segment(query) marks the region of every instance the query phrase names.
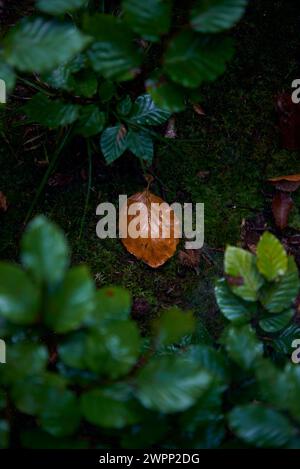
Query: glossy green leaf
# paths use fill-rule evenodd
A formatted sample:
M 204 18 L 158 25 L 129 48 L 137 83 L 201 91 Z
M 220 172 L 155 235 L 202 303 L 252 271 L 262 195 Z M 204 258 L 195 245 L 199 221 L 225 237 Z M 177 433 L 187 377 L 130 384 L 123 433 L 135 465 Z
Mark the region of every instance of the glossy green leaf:
M 217 283 L 215 289 L 215 293 L 217 302 L 220 309 L 226 318 L 230 321 L 236 324 L 242 324 L 250 321 L 252 315 L 255 311 L 255 305 L 251 302 L 246 302 L 239 297 L 235 295 L 229 287 L 225 279 L 220 279 Z
M 84 24 L 85 31 L 95 39 L 87 53 L 94 70 L 99 73 L 104 77 L 120 81 L 133 78 L 140 63 L 141 57 L 134 42 L 134 36 L 128 26 L 118 18 L 112 15 L 98 14 L 85 17 Z
M 102 152 L 104 156 L 107 163 L 110 164 L 118 158 L 124 153 L 128 146 L 128 132 L 126 128 L 123 124 L 117 124 L 116 126 L 107 128 L 102 132 L 100 143 Z
M 263 279 L 257 269 L 255 256 L 249 252 L 243 249 L 231 246 L 226 247 L 224 265 L 226 274 L 237 279 L 238 284 L 240 280 L 241 285 L 230 285 L 231 290 L 238 296 L 247 301 L 256 301 L 258 296 L 258 291 L 263 284 Z
M 109 376 L 114 379 L 124 375 L 130 371 L 137 361 L 141 351 L 141 341 L 139 331 L 137 326 L 132 320 L 125 320 L 121 321 L 113 321 L 107 324 L 98 330 L 93 330 L 89 335 L 86 342 L 85 359 L 86 366 L 94 372 Z
M 259 321 L 259 326 L 265 331 L 271 333 L 278 332 L 289 324 L 295 313 L 294 309 L 290 309 L 282 313 L 274 315 L 269 315 L 265 317 Z
M 138 97 L 134 104 L 130 115 L 127 120 L 130 124 L 144 125 L 148 125 L 150 126 L 155 125 L 159 125 L 167 121 L 170 116 L 170 112 L 167 111 L 156 106 L 149 94 L 145 94 Z
M 94 307 L 95 287 L 89 271 L 85 266 L 79 266 L 69 270 L 60 288 L 49 297 L 48 305 L 45 316 L 45 322 L 49 328 L 58 333 L 64 333 L 78 329 L 89 316 Z
M 76 125 L 76 131 L 81 135 L 87 138 L 99 134 L 103 130 L 106 120 L 106 116 L 104 112 L 100 111 L 97 105 L 92 104 L 84 106 L 80 107 L 79 117 L 78 121 Z
M 28 377 L 21 382 L 15 382 L 12 391 L 12 397 L 15 405 L 19 411 L 31 415 L 36 415 L 42 412 L 50 392 L 54 389 L 64 389 L 66 385 L 65 380 L 57 374 L 53 373 L 44 373 L 37 376 Z
M 126 116 L 130 113 L 133 104 L 131 99 L 129 95 L 126 95 L 125 98 L 120 101 L 117 106 L 117 112 L 122 116 Z
M 81 396 L 81 404 L 82 412 L 87 421 L 93 424 L 106 428 L 111 428 L 120 429 L 138 422 L 140 418 L 138 406 L 132 398 L 130 390 L 126 385 L 116 384 L 116 385 L 106 388 L 91 390 Z
M 222 384 L 227 384 L 229 380 L 229 368 L 224 357 L 221 352 L 217 350 L 211 346 L 205 345 L 193 345 L 187 351 L 187 358 L 193 361 L 199 365 L 203 369 L 207 371 L 214 379 L 217 383 Z
M 65 364 L 70 367 L 81 369 L 85 369 L 85 358 L 87 333 L 80 331 L 69 336 L 60 344 L 58 348 L 58 352 L 59 356 L 64 363 Z
M 41 18 L 26 18 L 12 28 L 6 36 L 3 43 L 4 49 L 4 56 L 9 64 L 22 71 L 38 73 L 43 73 L 49 71 L 63 63 L 68 61 L 78 53 L 85 48 L 89 41 L 88 37 L 84 35 L 71 23 L 60 23 L 50 20 L 45 20 Z
M 123 0 L 122 4 L 125 14 L 125 19 L 132 29 L 146 40 L 153 41 L 157 41 L 161 35 L 166 34 L 170 28 L 171 18 L 171 12 L 172 4 L 170 0 L 147 0 L 141 8 L 140 0 Z
M 71 391 L 63 389 L 53 389 L 48 392 L 44 405 L 44 407 L 39 415 L 39 422 L 42 428 L 50 434 L 57 437 L 61 437 L 71 435 L 76 431 L 80 423 L 81 416 L 79 403 L 75 394 Z
M 128 148 L 133 154 L 139 158 L 148 162 L 148 163 L 152 163 L 153 158 L 154 154 L 154 146 L 152 138 L 150 134 L 146 131 L 137 131 L 129 130 L 128 134 L 128 138 L 127 142 Z
M 27 274 L 18 267 L 8 263 L 0 262 L 0 317 L 5 318 L 11 322 L 17 324 L 30 324 L 35 322 L 38 317 L 40 305 L 40 293 L 38 289 L 31 281 Z
M 249 325 L 244 325 L 242 326 L 229 326 L 223 333 L 221 340 L 222 344 L 224 344 L 229 357 L 244 369 L 251 369 L 255 363 L 263 354 L 263 344 L 258 340 L 254 329 Z
M 293 257 L 289 256 L 288 259 L 288 265 L 286 273 L 276 282 L 265 286 L 262 290 L 260 294 L 260 302 L 264 305 L 266 309 L 273 313 L 278 313 L 288 308 L 291 304 L 296 298 L 300 287 L 299 276 L 297 266 Z
M 219 39 L 202 37 L 192 31 L 186 30 L 177 35 L 170 43 L 166 52 L 164 59 L 164 69 L 168 76 L 175 82 L 183 86 L 190 88 L 197 88 L 202 82 L 213 80 L 224 73 L 226 62 L 232 58 L 233 54 L 233 47 L 230 38 Z
M 197 399 L 201 397 L 211 384 L 212 380 L 211 376 L 192 360 L 188 360 L 180 356 L 163 356 L 152 360 L 141 369 L 138 375 L 136 384 L 137 388 L 137 397 L 146 408 L 166 413 L 178 412 L 186 409 L 193 405 Z
M 185 109 L 185 100 L 184 91 L 181 87 L 176 84 L 169 81 L 165 78 L 153 75 L 146 81 L 146 89 L 157 106 L 171 113 L 179 112 Z
M 58 15 L 63 14 L 67 12 L 71 12 L 82 7 L 87 4 L 87 0 L 37 0 L 37 8 L 41 11 L 50 14 L 54 15 Z
M 260 272 L 268 281 L 272 281 L 286 273 L 288 265 L 288 257 L 286 252 L 283 246 L 277 238 L 269 232 L 265 232 L 260 239 L 257 248 L 257 267 Z
M 46 127 L 55 128 L 68 125 L 74 122 L 78 118 L 79 112 L 79 105 L 57 100 L 51 100 L 45 95 L 41 93 L 37 93 L 23 108 L 25 113 L 32 122 L 36 122 Z
M 242 440 L 249 444 L 264 448 L 276 448 L 284 446 L 295 434 L 295 430 L 292 426 L 287 418 L 275 410 L 255 404 L 250 404 L 236 407 L 229 413 L 229 423 L 232 430 Z
M 234 24 L 240 20 L 245 10 L 247 4 L 247 0 L 197 0 L 191 11 L 191 24 L 193 29 L 200 32 L 209 33 L 216 33 L 231 28 Z
M 26 377 L 35 376 L 44 372 L 48 361 L 48 352 L 45 346 L 30 342 L 20 342 L 15 344 L 7 344 L 7 363 L 9 366 L 2 367 L 2 377 L 4 382 L 13 383 L 19 383 L 20 380 Z
M 174 344 L 184 337 L 185 335 L 189 335 L 193 333 L 195 328 L 195 318 L 193 312 L 182 312 L 179 308 L 173 307 L 163 312 L 159 318 L 154 322 L 153 326 L 153 330 L 156 336 L 156 341 L 160 344 L 167 345 Z
M 293 352 L 292 344 L 295 339 L 299 339 L 300 335 L 300 329 L 299 325 L 295 324 L 292 324 L 282 331 L 278 337 L 276 337 L 272 343 L 273 346 L 278 353 L 286 355 L 291 356 Z
M 53 223 L 48 220 L 43 216 L 38 216 L 28 226 L 22 238 L 21 245 L 21 258 L 23 266 L 28 270 L 34 280 L 38 283 L 44 282 L 49 285 L 55 285 L 62 280 L 69 264 L 69 249 L 63 232 Z

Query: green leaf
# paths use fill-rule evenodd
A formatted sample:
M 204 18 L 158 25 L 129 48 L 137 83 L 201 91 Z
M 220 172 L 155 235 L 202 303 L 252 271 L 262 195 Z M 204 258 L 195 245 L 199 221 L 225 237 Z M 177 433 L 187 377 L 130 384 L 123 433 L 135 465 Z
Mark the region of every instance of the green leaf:
M 167 310 L 162 313 L 158 320 L 155 321 L 153 326 L 155 335 L 156 335 L 156 340 L 159 344 L 166 345 L 174 344 L 180 341 L 185 335 L 189 335 L 193 333 L 195 328 L 195 318 L 193 312 L 182 312 L 178 307 L 174 307 Z
M 279 336 L 276 338 L 272 344 L 275 349 L 278 353 L 291 356 L 293 351 L 292 344 L 295 339 L 299 339 L 300 335 L 300 327 L 296 324 L 292 324 L 289 326 L 281 332 Z
M 95 307 L 89 323 L 90 326 L 101 325 L 108 321 L 117 321 L 129 319 L 131 308 L 131 296 L 129 292 L 125 289 L 121 287 L 105 287 L 100 289 L 96 292 L 95 301 Z
M 50 20 L 45 20 L 41 18 L 26 18 L 11 29 L 4 39 L 3 43 L 4 49 L 4 55 L 8 63 L 21 71 L 37 73 L 43 73 L 49 71 L 63 63 L 68 61 L 83 49 L 89 43 L 89 38 L 81 33 L 75 26 L 70 23 L 60 23 Z
M 231 28 L 235 23 L 239 21 L 243 14 L 247 5 L 247 0 L 198 0 L 193 8 L 191 12 L 191 24 L 193 29 L 200 32 L 209 33 L 216 33 Z
M 47 96 L 42 93 L 37 93 L 23 108 L 25 113 L 32 122 L 36 122 L 46 127 L 55 128 L 68 125 L 72 123 L 78 118 L 79 110 L 79 105 L 67 103 L 57 100 L 50 100 Z
M 106 116 L 104 112 L 100 111 L 97 105 L 90 104 L 90 105 L 83 106 L 80 108 L 80 112 L 78 121 L 76 125 L 76 131 L 81 135 L 87 138 L 100 133 L 103 129 L 106 121 Z
M 136 384 L 137 388 L 136 394 L 138 398 L 145 407 L 154 410 L 166 413 L 178 412 L 186 409 L 193 405 L 200 396 L 207 390 L 210 385 L 212 380 L 211 376 L 196 363 L 181 356 L 162 356 L 152 360 L 141 369 L 138 375 Z
M 120 429 L 138 422 L 140 418 L 137 405 L 132 398 L 131 391 L 126 385 L 120 384 L 116 384 L 113 386 L 106 388 L 91 390 L 81 396 L 81 404 L 82 412 L 87 421 L 93 424 L 106 428 L 111 428 Z
M 225 279 L 220 279 L 217 283 L 215 289 L 215 293 L 217 302 L 220 309 L 226 318 L 230 321 L 236 324 L 241 324 L 249 322 L 251 318 L 251 316 L 255 311 L 255 304 L 250 302 L 246 302 L 241 299 L 234 294 L 229 287 Z
M 87 0 L 50 0 L 52 1 L 46 0 L 37 0 L 37 8 L 41 11 L 50 14 L 55 15 L 59 15 L 63 14 L 67 12 L 71 12 L 84 6 L 87 4 Z
M 122 124 L 118 124 L 113 127 L 109 127 L 104 130 L 101 136 L 100 145 L 101 143 L 101 149 L 107 163 L 110 164 L 118 158 L 124 153 L 128 146 L 128 133 L 126 127 Z
M 2 367 L 2 377 L 4 382 L 13 383 L 19 383 L 20 380 L 28 376 L 34 376 L 44 372 L 48 361 L 48 352 L 45 346 L 36 344 L 32 342 L 21 342 L 14 344 L 7 344 L 7 362 L 8 366 Z
M 185 100 L 184 91 L 181 87 L 176 84 L 169 81 L 166 78 L 155 75 L 152 75 L 146 82 L 146 89 L 157 106 L 171 113 L 179 112 L 185 109 Z
M 270 315 L 265 317 L 259 321 L 259 326 L 265 331 L 269 333 L 274 333 L 279 331 L 284 328 L 289 324 L 295 313 L 294 309 L 290 309 L 282 313 L 270 316 Z
M 9 438 L 10 430 L 8 422 L 4 420 L 0 420 L 0 449 L 4 449 L 8 448 L 9 444 Z
M 1 56 L 0 57 L 0 62 L 1 60 L 0 66 L 0 80 L 4 80 L 6 87 L 6 91 L 7 93 L 11 92 L 14 88 L 16 83 L 16 75 L 12 67 L 2 61 L 3 60 Z
M 257 269 L 255 256 L 246 250 L 235 247 L 229 246 L 226 248 L 225 255 L 224 266 L 226 274 L 235 278 L 243 284 L 239 285 L 230 285 L 231 290 L 237 295 L 247 301 L 256 301 L 258 296 L 258 291 L 263 283 L 263 279 Z
M 21 382 L 15 382 L 12 391 L 12 396 L 14 403 L 19 411 L 31 415 L 36 415 L 42 412 L 48 395 L 52 390 L 53 388 L 64 389 L 66 385 L 65 379 L 57 374 L 51 373 L 44 373 L 38 376 L 28 377 Z
M 45 316 L 45 321 L 48 327 L 58 333 L 63 333 L 78 329 L 89 316 L 94 307 L 95 287 L 89 271 L 85 266 L 79 266 L 69 270 L 60 288 L 50 296 Z
M 151 41 L 155 41 L 159 40 L 160 36 L 167 33 L 169 31 L 171 20 L 171 12 L 172 4 L 170 0 L 147 0 L 141 9 L 140 0 L 123 0 L 122 5 L 125 15 L 125 19 L 133 30 L 147 40 Z
M 8 263 L 0 262 L 0 315 L 13 323 L 20 324 L 30 324 L 35 322 L 38 318 L 40 303 L 40 293 L 36 286 L 31 281 L 27 274 L 18 267 Z
M 38 216 L 28 226 L 25 233 L 22 238 L 21 245 L 21 258 L 23 266 L 27 269 L 35 281 L 38 283 L 44 282 L 49 285 L 55 285 L 62 280 L 69 264 L 69 249 L 64 234 L 58 227 L 43 216 Z
M 136 69 L 140 66 L 141 56 L 134 42 L 134 35 L 124 22 L 115 16 L 102 14 L 96 14 L 92 16 L 86 16 L 84 22 L 84 28 L 86 32 L 94 37 L 94 41 L 87 53 L 94 70 L 106 78 L 110 78 L 119 81 L 125 80 L 135 77 Z
M 238 437 L 247 443 L 263 448 L 276 448 L 284 446 L 296 433 L 295 429 L 291 425 L 288 419 L 278 412 L 274 410 L 255 404 L 250 404 L 236 407 L 229 413 L 229 423 L 231 428 Z
M 110 101 L 117 93 L 117 89 L 116 85 L 113 81 L 109 80 L 104 80 L 99 86 L 98 94 L 102 102 L 102 103 L 106 103 Z
M 63 363 L 70 367 L 81 369 L 85 369 L 85 358 L 87 334 L 81 331 L 79 331 L 66 338 L 63 343 L 58 346 L 58 353 Z
M 229 326 L 223 333 L 221 339 L 221 343 L 224 344 L 230 358 L 243 368 L 248 370 L 252 368 L 255 363 L 263 354 L 263 344 L 257 340 L 255 330 L 249 325 L 245 325 L 241 326 Z
M 277 313 L 281 312 L 289 307 L 293 303 L 297 296 L 299 289 L 300 284 L 299 279 L 299 275 L 297 266 L 293 257 L 289 256 L 288 259 L 288 265 L 286 273 L 276 282 L 272 284 L 265 286 L 262 290 L 260 294 L 260 300 L 261 302 L 267 310 L 273 313 Z
M 86 98 L 91 98 L 96 94 L 98 87 L 98 82 L 96 74 L 91 70 L 87 69 L 82 71 L 81 71 L 72 77 L 74 83 L 73 87 L 73 91 L 76 96 L 82 96 Z
M 60 437 L 71 435 L 76 431 L 80 423 L 80 417 L 81 419 L 79 403 L 74 393 L 68 390 L 60 389 L 56 389 L 52 388 L 48 393 L 42 410 L 39 416 L 39 422 L 41 427 L 46 431 L 53 436 Z
M 226 361 L 220 351 L 217 350 L 211 346 L 205 345 L 193 345 L 187 352 L 187 357 L 199 365 L 199 366 L 210 374 L 218 384 L 227 384 L 229 380 L 229 370 Z M 219 387 L 219 391 L 225 387 Z
M 219 39 L 202 37 L 191 31 L 185 30 L 178 35 L 170 42 L 164 58 L 164 69 L 170 78 L 175 82 L 183 86 L 190 88 L 195 88 L 205 81 L 212 81 L 225 72 L 225 63 L 233 57 L 233 49 L 232 42 L 230 38 Z
M 42 78 L 47 84 L 53 88 L 66 90 L 67 91 L 73 91 L 76 85 L 76 81 L 74 75 L 84 69 L 87 65 L 85 56 L 83 54 L 79 54 L 70 61 L 60 65 L 49 73 L 43 74 Z
M 137 131 L 129 130 L 128 135 L 128 148 L 133 154 L 139 158 L 148 162 L 148 163 L 152 163 L 153 158 L 154 154 L 154 147 L 152 138 L 150 134 L 146 131 Z
M 118 103 L 117 108 L 117 112 L 122 116 L 127 116 L 130 112 L 132 108 L 132 101 L 129 95 L 126 95 L 124 99 Z
M 148 125 L 150 126 L 155 125 L 159 125 L 167 121 L 170 116 L 170 112 L 163 109 L 157 107 L 149 94 L 145 94 L 138 97 L 133 106 L 132 112 L 127 120 L 130 124 L 144 125 Z
M 265 232 L 260 239 L 257 248 L 257 267 L 260 272 L 268 281 L 272 281 L 281 276 L 285 274 L 288 266 L 288 257 L 286 252 L 283 246 L 277 238 L 269 232 Z
M 130 371 L 137 361 L 141 351 L 141 341 L 139 331 L 137 326 L 132 320 L 125 320 L 121 321 L 113 321 L 107 324 L 98 330 L 93 330 L 89 335 L 86 342 L 85 359 L 86 366 L 94 372 L 109 376 L 114 379 L 124 375 Z

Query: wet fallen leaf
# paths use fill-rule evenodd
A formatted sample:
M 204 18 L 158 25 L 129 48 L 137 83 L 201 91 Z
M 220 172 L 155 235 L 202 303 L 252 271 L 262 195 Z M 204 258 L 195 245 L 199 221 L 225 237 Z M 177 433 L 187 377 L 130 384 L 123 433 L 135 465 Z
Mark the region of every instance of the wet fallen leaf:
M 8 208 L 8 202 L 6 196 L 2 193 L 4 192 L 0 192 L 0 211 L 6 212 Z
M 180 223 L 174 212 L 166 202 L 146 189 L 144 192 L 137 193 L 130 197 L 125 204 L 121 207 L 119 224 L 121 240 L 127 250 L 137 258 L 142 260 L 151 267 L 156 268 L 164 264 L 175 252 L 179 241 L 180 231 Z M 136 229 L 136 235 L 131 231 Z
M 300 106 L 292 102 L 291 95 L 290 93 L 283 93 L 277 97 L 276 104 L 276 108 L 278 113 L 279 119 L 279 127 L 281 135 L 282 144 L 284 148 L 291 150 L 296 150 L 300 149 Z
M 286 192 L 293 192 L 297 190 L 300 186 L 300 174 L 294 174 L 292 175 L 286 175 L 268 179 L 269 182 L 275 186 L 278 190 Z
M 272 210 L 276 225 L 276 226 L 282 230 L 288 225 L 288 220 L 289 214 L 294 205 L 292 198 L 288 194 L 284 192 L 278 192 L 274 197 L 272 203 Z
M 206 115 L 206 114 L 201 105 L 199 104 L 194 104 L 193 107 L 194 111 L 199 115 L 204 116 L 202 115 Z

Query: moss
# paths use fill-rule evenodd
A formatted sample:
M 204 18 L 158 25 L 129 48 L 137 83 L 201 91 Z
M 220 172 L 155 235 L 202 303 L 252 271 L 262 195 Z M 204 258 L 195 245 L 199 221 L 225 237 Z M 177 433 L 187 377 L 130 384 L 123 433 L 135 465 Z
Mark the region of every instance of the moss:
M 176 117 L 179 139 L 168 143 L 156 143 L 157 162 L 155 171 L 165 186 L 163 194 L 158 183 L 152 189 L 170 202 L 179 201 L 201 202 L 205 204 L 205 240 L 210 248 L 222 248 L 228 243 L 236 244 L 239 240 L 241 220 L 265 207 L 266 178 L 286 173 L 300 172 L 299 152 L 281 150 L 273 101 L 277 93 L 284 89 L 290 89 L 292 80 L 297 77 L 298 20 L 297 5 L 280 1 L 257 1 L 251 1 L 246 18 L 235 30 L 237 54 L 224 75 L 216 82 L 203 87 L 201 104 L 206 112 L 206 116 L 199 116 L 191 108 Z M 220 272 L 221 258 L 210 268 L 202 259 L 199 276 L 193 271 L 180 271 L 176 256 L 160 269 L 153 270 L 127 253 L 118 240 L 99 240 L 96 236 L 96 207 L 100 201 L 116 201 L 119 193 L 132 194 L 145 186 L 138 161 L 128 154 L 107 169 L 97 153 L 93 158 L 93 182 L 83 235 L 79 238 L 87 185 L 80 175 L 81 170 L 87 168 L 86 150 L 74 146 L 63 153 L 57 171 L 73 173 L 73 182 L 63 187 L 47 187 L 34 212 L 43 212 L 59 223 L 66 232 L 72 248 L 74 263 L 88 262 L 98 285 L 113 283 L 123 285 L 130 289 L 135 297 L 146 299 L 152 307 L 153 316 L 162 308 L 175 303 L 185 307 L 191 306 L 206 317 L 210 329 L 219 330 L 219 316 L 215 316 L 212 290 L 214 279 Z M 17 131 L 13 130 L 10 148 L 4 141 L 0 153 L 0 188 L 8 197 L 11 207 L 0 219 L 0 257 L 7 259 L 18 259 L 18 241 L 23 229 L 23 220 L 44 172 L 43 168 L 34 164 L 34 158 L 41 160 L 43 156 L 22 151 L 22 138 L 18 142 Z M 206 181 L 196 175 L 200 171 L 210 171 Z M 53 141 L 48 149 L 49 155 L 56 148 Z M 300 191 L 294 196 L 298 207 L 300 200 Z

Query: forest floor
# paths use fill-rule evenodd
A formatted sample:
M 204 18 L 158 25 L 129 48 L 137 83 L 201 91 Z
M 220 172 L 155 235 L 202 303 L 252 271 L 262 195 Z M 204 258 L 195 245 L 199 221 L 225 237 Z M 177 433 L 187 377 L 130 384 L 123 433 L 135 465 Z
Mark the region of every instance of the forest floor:
M 180 265 L 177 254 L 162 267 L 154 270 L 127 253 L 118 239 L 99 240 L 96 235 L 96 207 L 101 201 L 117 202 L 119 194 L 132 194 L 143 189 L 145 183 L 138 160 L 127 154 L 108 168 L 98 154 L 93 155 L 92 186 L 82 236 L 79 236 L 86 198 L 88 158 L 85 149 L 74 147 L 61 155 L 58 165 L 34 209 L 34 213 L 44 213 L 63 228 L 71 245 L 74 264 L 89 263 L 98 287 L 108 284 L 118 284 L 127 287 L 131 292 L 135 301 L 135 317 L 153 317 L 163 308 L 175 304 L 185 309 L 192 308 L 203 318 L 211 331 L 217 333 L 222 321 L 217 313 L 213 298 L 214 280 L 221 274 L 223 253 L 226 244 L 239 244 L 241 221 L 262 211 L 270 215 L 267 178 L 290 173 L 300 173 L 300 153 L 282 149 L 275 108 L 276 96 L 284 90 L 291 92 L 291 82 L 300 77 L 299 60 L 299 23 L 296 1 L 251 0 L 247 15 L 233 33 L 236 40 L 236 55 L 224 75 L 214 83 L 204 87 L 201 103 L 206 115 L 199 115 L 191 108 L 176 117 L 178 138 L 167 143 L 156 143 L 155 173 L 164 184 L 155 183 L 151 190 L 170 202 L 201 202 L 205 204 L 205 248 L 201 257 L 198 272 Z M 28 151 L 31 134 L 27 135 L 24 148 L 24 136 L 16 129 L 0 129 L 3 138 L 0 150 L 0 190 L 8 197 L 9 207 L 6 213 L 0 215 L 0 260 L 18 260 L 19 240 L 24 228 L 24 220 L 45 171 L 45 165 L 40 163 L 48 156 L 41 153 L 41 149 Z M 294 226 L 300 228 L 300 214 L 295 208 L 292 219 Z M 54 148 L 53 142 L 47 149 L 50 158 Z M 300 205 L 300 196 L 295 195 L 296 207 Z

